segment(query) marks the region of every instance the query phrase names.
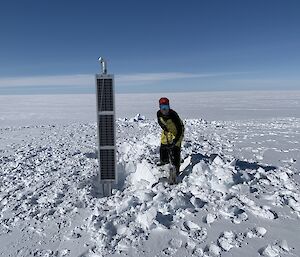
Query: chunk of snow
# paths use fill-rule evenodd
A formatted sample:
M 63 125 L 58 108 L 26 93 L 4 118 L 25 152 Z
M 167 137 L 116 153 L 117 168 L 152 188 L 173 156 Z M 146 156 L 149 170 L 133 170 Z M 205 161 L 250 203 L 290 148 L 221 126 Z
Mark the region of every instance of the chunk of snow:
M 193 206 L 187 196 L 186 196 L 182 194 L 179 194 L 173 198 L 170 202 L 170 206 L 175 210 L 179 209 L 179 208 L 183 209 L 188 208 Z
M 137 219 L 137 220 L 141 225 L 143 229 L 150 229 L 157 215 L 157 209 L 155 207 L 151 207 L 151 208 L 144 212 L 145 213 L 138 214 Z
M 183 224 L 184 228 L 187 230 L 195 230 L 200 229 L 200 226 L 195 223 L 191 221 L 185 221 Z
M 215 244 L 213 243 L 211 243 L 208 247 L 208 252 L 214 256 L 219 256 L 221 253 L 221 248 Z
M 278 245 L 280 248 L 287 252 L 291 251 L 290 250 L 288 244 L 286 240 L 283 240 L 279 242 Z
M 236 238 L 235 240 L 236 234 L 232 231 L 224 231 L 222 236 L 218 239 L 218 242 L 222 249 L 226 251 L 228 251 L 236 245 Z
M 255 230 L 259 236 L 264 236 L 267 232 L 267 230 L 265 228 L 261 227 L 256 227 Z
M 218 166 L 224 165 L 224 161 L 222 159 L 218 154 L 213 160 L 213 162 L 212 163 L 216 165 L 220 165 Z
M 169 241 L 169 245 L 174 248 L 180 248 L 182 245 L 182 240 L 180 239 L 176 239 L 174 238 Z
M 262 251 L 261 255 L 263 256 L 270 257 L 275 257 L 280 256 L 280 252 L 279 247 L 273 246 L 271 245 L 267 245 Z
M 136 186 L 138 189 L 140 186 L 144 186 L 140 183 L 143 181 L 148 182 L 148 186 L 150 186 L 156 182 L 157 180 L 154 175 L 152 168 L 147 161 L 143 160 L 142 163 L 138 163 L 136 167 L 136 171 L 135 172 L 131 174 L 130 179 L 131 184 Z
M 208 224 L 212 224 L 214 222 L 216 218 L 214 214 L 208 213 L 205 219 L 206 223 Z

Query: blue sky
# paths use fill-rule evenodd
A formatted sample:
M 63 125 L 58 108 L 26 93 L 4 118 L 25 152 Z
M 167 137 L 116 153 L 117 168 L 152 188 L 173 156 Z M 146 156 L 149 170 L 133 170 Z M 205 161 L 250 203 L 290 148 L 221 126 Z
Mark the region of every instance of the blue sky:
M 230 90 L 287 89 L 300 89 L 300 1 L 294 0 L 234 0 L 220 0 L 204 1 L 200 0 L 180 1 L 140 1 L 132 0 L 86 1 L 30 0 L 22 1 L 0 1 L 0 94 L 75 93 L 88 93 L 94 91 L 94 74 L 99 71 L 98 56 L 104 56 L 108 61 L 108 71 L 115 74 L 117 92 L 156 92 Z

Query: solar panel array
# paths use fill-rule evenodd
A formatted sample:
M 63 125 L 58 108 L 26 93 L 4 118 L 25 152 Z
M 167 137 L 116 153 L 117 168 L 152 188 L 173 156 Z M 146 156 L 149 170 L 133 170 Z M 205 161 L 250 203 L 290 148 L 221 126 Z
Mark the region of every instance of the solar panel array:
M 116 158 L 115 135 L 115 123 L 114 100 L 114 80 L 112 75 L 100 74 L 102 75 L 96 75 L 96 84 L 97 100 L 98 134 L 99 156 L 99 165 L 100 177 L 101 181 L 112 181 L 116 179 Z

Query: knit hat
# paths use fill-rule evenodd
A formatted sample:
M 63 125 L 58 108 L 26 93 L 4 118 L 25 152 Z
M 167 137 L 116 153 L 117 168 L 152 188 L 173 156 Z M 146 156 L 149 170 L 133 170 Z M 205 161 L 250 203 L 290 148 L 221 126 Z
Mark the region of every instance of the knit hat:
M 159 105 L 169 105 L 169 99 L 165 97 L 163 97 L 159 99 Z

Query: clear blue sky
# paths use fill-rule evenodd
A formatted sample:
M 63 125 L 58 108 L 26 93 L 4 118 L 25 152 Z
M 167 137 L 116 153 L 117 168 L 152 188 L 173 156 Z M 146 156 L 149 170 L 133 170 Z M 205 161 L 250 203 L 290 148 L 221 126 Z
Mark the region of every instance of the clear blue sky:
M 156 92 L 218 90 L 277 89 L 300 89 L 300 0 L 231 0 L 149 1 L 133 0 L 123 1 L 109 0 L 105 1 L 11 0 L 0 2 L 0 94 L 15 93 L 45 93 L 92 92 L 94 87 L 93 74 L 99 71 L 98 56 L 107 57 L 109 72 L 116 74 L 116 86 L 118 92 Z

